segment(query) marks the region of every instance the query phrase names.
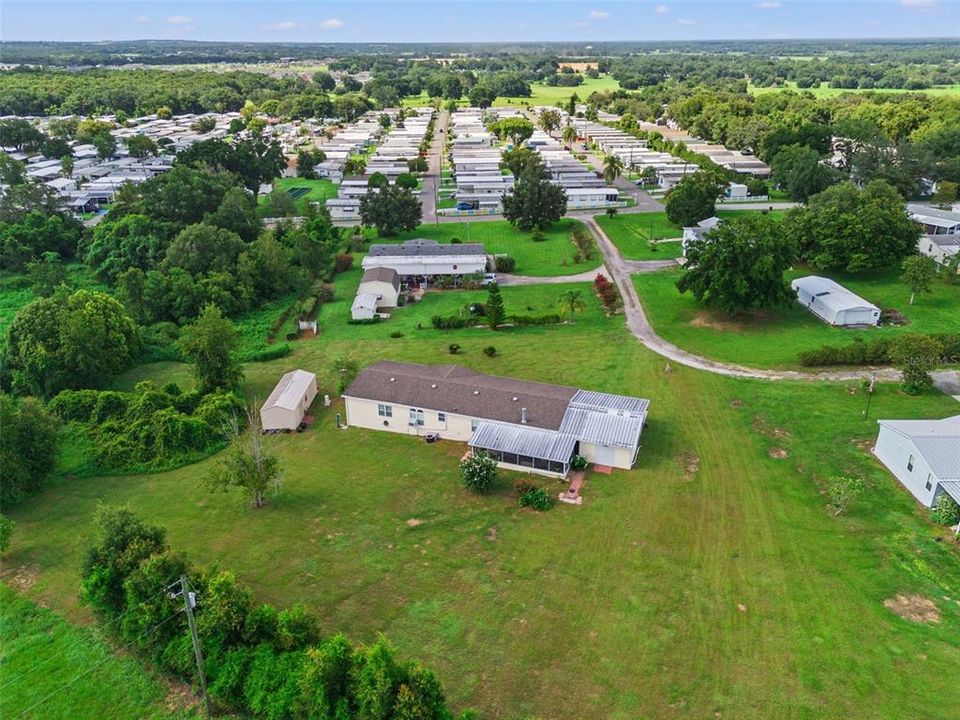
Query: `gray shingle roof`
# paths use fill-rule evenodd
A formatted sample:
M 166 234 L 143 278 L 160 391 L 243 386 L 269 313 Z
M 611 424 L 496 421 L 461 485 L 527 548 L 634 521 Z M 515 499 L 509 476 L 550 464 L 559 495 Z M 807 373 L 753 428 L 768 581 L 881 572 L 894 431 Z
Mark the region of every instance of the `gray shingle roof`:
M 391 284 L 395 289 L 399 290 L 400 286 L 400 279 L 398 274 L 395 269 L 384 267 L 376 267 L 365 270 L 360 283 L 373 282 L 385 282 Z
M 412 239 L 399 244 L 379 244 L 371 245 L 368 255 L 375 257 L 389 256 L 416 257 L 468 256 L 472 255 L 485 256 L 483 244 L 474 243 L 454 244 L 441 244 L 434 240 L 422 239 Z

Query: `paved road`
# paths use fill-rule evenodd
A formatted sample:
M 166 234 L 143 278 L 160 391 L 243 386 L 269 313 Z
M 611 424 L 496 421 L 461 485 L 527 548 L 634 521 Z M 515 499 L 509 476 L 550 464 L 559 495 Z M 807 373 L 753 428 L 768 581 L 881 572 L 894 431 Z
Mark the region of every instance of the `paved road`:
M 449 122 L 449 113 L 445 110 L 440 110 L 434 129 L 434 135 L 427 159 L 428 163 L 428 171 L 422 176 L 423 186 L 420 196 L 422 207 L 422 223 L 432 223 L 436 221 L 436 215 L 438 195 L 438 190 L 441 179 L 442 154 Z

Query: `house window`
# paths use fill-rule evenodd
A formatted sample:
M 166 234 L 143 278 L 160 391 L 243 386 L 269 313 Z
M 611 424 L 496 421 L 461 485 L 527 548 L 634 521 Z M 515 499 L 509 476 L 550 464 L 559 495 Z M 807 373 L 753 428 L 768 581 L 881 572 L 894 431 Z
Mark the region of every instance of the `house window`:
M 422 409 L 410 408 L 409 413 L 409 426 L 424 426 L 424 413 Z
M 929 491 L 930 490 L 932 489 L 932 474 L 928 474 L 928 476 L 925 485 L 925 489 Z
M 914 456 L 911 454 L 908 459 L 907 465 L 907 469 L 910 473 L 913 470 Z
M 392 406 L 384 404 L 378 404 L 378 415 L 381 417 L 392 418 Z
M 446 422 L 446 414 L 442 412 L 438 412 L 438 422 L 441 423 L 445 424 Z

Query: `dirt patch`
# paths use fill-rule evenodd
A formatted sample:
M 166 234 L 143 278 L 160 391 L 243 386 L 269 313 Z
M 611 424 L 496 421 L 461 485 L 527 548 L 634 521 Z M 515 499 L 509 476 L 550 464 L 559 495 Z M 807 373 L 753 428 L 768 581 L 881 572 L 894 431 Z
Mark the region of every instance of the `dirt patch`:
M 899 595 L 884 601 L 884 606 L 899 616 L 914 622 L 931 623 L 940 623 L 940 614 L 938 608 L 930 599 L 917 595 Z
M 5 571 L 2 576 L 7 583 L 18 590 L 27 590 L 35 584 L 39 577 L 40 573 L 40 569 L 39 565 L 33 564 L 27 565 L 20 565 Z
M 726 332 L 741 332 L 749 329 L 753 329 L 770 321 L 769 316 L 764 312 L 759 310 L 743 311 L 733 316 L 717 312 L 703 311 L 697 314 L 690 320 L 689 326 L 705 328 Z
M 693 477 L 698 472 L 700 465 L 700 458 L 696 453 L 690 452 L 686 452 L 682 457 L 680 463 L 687 477 Z
M 484 539 L 490 542 L 495 542 L 498 538 L 498 533 L 496 527 L 489 528 L 484 537 Z
M 778 459 L 786 459 L 789 455 L 788 451 L 782 448 L 775 447 L 770 449 L 768 453 L 771 458 Z
M 742 400 L 736 399 L 735 399 L 730 402 L 730 407 L 731 407 L 735 409 L 739 409 L 743 408 L 744 404 Z
M 411 518 L 406 521 L 406 525 L 411 528 L 417 527 L 423 524 L 422 520 L 415 518 Z
M 783 428 L 779 427 L 775 427 L 772 432 L 773 436 L 777 438 L 787 438 L 791 437 L 791 433 L 787 430 Z
M 188 684 L 173 682 L 168 682 L 168 690 L 164 700 L 164 704 L 168 711 L 172 713 L 189 709 L 194 710 L 200 707 L 200 698 L 196 695 Z

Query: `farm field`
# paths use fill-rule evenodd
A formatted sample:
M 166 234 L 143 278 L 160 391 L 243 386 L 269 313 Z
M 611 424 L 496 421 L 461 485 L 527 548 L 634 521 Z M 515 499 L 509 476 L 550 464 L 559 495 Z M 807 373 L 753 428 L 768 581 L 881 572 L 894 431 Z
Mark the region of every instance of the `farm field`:
M 170 690 L 166 684 L 148 673 L 136 659 L 115 656 L 113 647 L 105 641 L 99 631 L 73 626 L 51 611 L 22 598 L 6 584 L 0 583 L 0 641 L 3 647 L 3 661 L 0 665 L 0 716 L 12 719 L 50 695 L 36 710 L 24 716 L 58 720 L 103 717 L 119 720 L 164 719 L 196 717 L 193 713 L 171 713 L 165 706 L 165 697 Z M 62 687 L 75 679 L 79 679 L 65 691 L 56 692 Z M 56 657 L 61 658 L 57 663 L 49 662 Z
M 570 219 L 562 219 L 545 232 L 546 240 L 538 242 L 531 239 L 531 234 L 517 230 L 506 221 L 465 221 L 421 225 L 412 231 L 388 238 L 374 238 L 373 243 L 396 242 L 414 238 L 425 238 L 447 243 L 457 239 L 464 243 L 483 243 L 487 254 L 509 254 L 516 260 L 515 273 L 520 275 L 541 276 L 556 276 L 577 274 L 599 266 L 601 261 L 598 253 L 596 260 L 574 263 L 576 248 L 570 237 L 573 228 L 581 223 Z
M 830 97 L 846 93 L 863 93 L 867 92 L 886 93 L 904 93 L 908 92 L 926 94 L 937 96 L 954 96 L 960 94 L 960 84 L 937 86 L 921 90 L 905 90 L 889 88 L 865 89 L 847 89 L 830 87 L 828 82 L 823 82 L 819 87 L 809 88 L 801 90 L 797 88 L 795 81 L 786 81 L 785 88 L 767 87 L 759 87 L 749 84 L 748 91 L 752 94 L 759 94 L 779 91 L 783 89 L 790 89 L 800 92 L 811 92 L 817 97 Z
M 317 179 L 291 178 L 290 177 L 278 178 L 273 182 L 275 188 L 289 193 L 293 199 L 298 212 L 303 212 L 309 202 L 318 202 L 322 207 L 326 200 L 337 196 L 338 188 L 331 180 L 325 178 Z M 257 199 L 261 205 L 265 204 L 268 197 L 264 194 Z
M 436 670 L 454 707 L 477 706 L 487 718 L 688 717 L 949 718 L 960 697 L 952 672 L 960 661 L 960 607 L 954 601 L 960 582 L 960 552 L 920 512 L 910 497 L 865 451 L 876 425 L 861 420 L 863 397 L 855 387 L 734 380 L 672 367 L 637 344 L 618 318 L 599 320 L 589 311 L 573 326 L 497 332 L 479 330 L 436 332 L 437 341 L 385 335 L 399 317 L 378 326 L 347 326 L 298 343 L 293 357 L 247 366 L 247 395 L 262 399 L 282 371 L 299 366 L 318 372 L 322 394 L 332 392 L 334 358 L 350 354 L 364 364 L 383 358 L 432 363 L 456 362 L 487 372 L 649 397 L 652 410 L 636 469 L 587 479 L 584 505 L 536 513 L 517 510 L 506 473 L 490 495 L 474 496 L 460 487 L 456 464 L 465 446 L 334 426 L 343 405 L 313 406 L 316 423 L 308 432 L 267 438 L 285 468 L 281 492 L 255 513 L 239 495 L 210 494 L 201 482 L 217 458 L 157 475 L 58 480 L 12 514 L 18 526 L 5 568 L 36 567 L 27 595 L 82 622 L 90 616 L 77 602 L 79 555 L 97 503 L 128 503 L 146 518 L 168 528 L 170 542 L 200 562 L 234 569 L 262 600 L 285 605 L 303 601 L 319 615 L 324 631 L 342 630 L 362 642 L 384 631 L 402 654 Z M 956 401 L 936 394 L 910 398 L 890 386 L 881 386 L 873 400 L 873 417 L 944 416 L 956 411 Z M 846 518 L 834 518 L 819 490 L 824 479 L 839 472 L 864 476 L 869 490 Z M 889 612 L 882 603 L 899 592 L 933 598 L 941 614 L 938 624 L 916 625 Z M 126 374 L 118 386 L 144 379 L 185 381 L 187 366 L 165 362 Z M 464 346 L 456 358 L 445 351 L 449 341 Z M 491 343 L 500 351 L 493 359 L 479 352 Z
M 541 82 L 531 82 L 531 97 L 514 97 L 500 96 L 495 99 L 493 106 L 497 107 L 528 104 L 532 106 L 541 105 L 555 105 L 559 101 L 566 102 L 574 92 L 583 100 L 593 92 L 606 91 L 611 91 L 619 89 L 619 81 L 608 75 L 603 75 L 596 79 L 584 78 L 584 82 L 580 85 L 575 87 L 560 87 L 548 86 Z M 403 104 L 410 107 L 417 107 L 431 105 L 432 99 L 424 92 L 417 96 L 409 96 L 403 99 Z M 466 106 L 468 102 L 465 98 L 460 101 L 461 105 Z
M 935 333 L 960 331 L 960 287 L 934 282 L 932 294 L 918 296 L 913 306 L 909 305 L 909 289 L 899 281 L 899 269 L 894 268 L 856 276 L 823 272 L 862 297 L 884 309 L 897 309 L 910 320 L 910 324 L 869 329 L 845 329 L 829 326 L 795 302 L 783 307 L 732 318 L 703 308 L 688 294 L 680 294 L 674 286 L 681 273 L 671 270 L 634 276 L 634 283 L 649 320 L 660 336 L 686 350 L 713 359 L 755 367 L 792 367 L 798 365 L 797 356 L 800 351 L 814 349 L 826 344 L 845 345 L 856 340 L 888 336 L 908 332 Z M 816 271 L 798 269 L 787 274 L 789 279 L 812 273 Z
M 659 242 L 655 250 L 650 247 L 649 241 L 651 237 L 661 240 L 665 238 L 681 238 L 683 228 L 669 221 L 664 211 L 643 213 L 619 214 L 613 217 L 598 215 L 593 217 L 609 238 L 617 247 L 626 259 L 635 260 L 650 260 L 675 258 L 682 256 L 682 248 L 679 242 Z M 717 216 L 726 220 L 748 211 L 728 210 L 717 210 Z M 778 220 L 782 218 L 786 211 L 774 210 L 767 213 L 774 219 Z

